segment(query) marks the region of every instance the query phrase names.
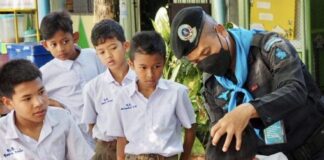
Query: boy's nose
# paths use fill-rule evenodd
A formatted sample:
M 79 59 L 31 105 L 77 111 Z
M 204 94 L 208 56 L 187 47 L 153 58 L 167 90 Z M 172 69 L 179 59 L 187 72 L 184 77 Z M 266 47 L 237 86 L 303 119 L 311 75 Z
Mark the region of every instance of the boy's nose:
M 146 74 L 147 78 L 152 78 L 153 76 L 153 70 L 152 69 L 148 69 Z
M 44 102 L 44 98 L 41 96 L 37 96 L 35 99 L 33 105 L 34 103 L 34 107 L 38 107 L 42 106 Z

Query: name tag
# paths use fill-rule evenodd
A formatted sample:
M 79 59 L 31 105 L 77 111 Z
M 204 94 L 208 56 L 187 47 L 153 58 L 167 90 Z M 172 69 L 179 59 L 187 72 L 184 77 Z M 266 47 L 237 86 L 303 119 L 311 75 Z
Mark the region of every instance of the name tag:
M 286 143 L 286 135 L 284 130 L 284 126 L 282 121 L 279 121 L 275 123 L 263 130 L 265 138 L 265 142 L 267 145 L 271 145 L 276 144 Z

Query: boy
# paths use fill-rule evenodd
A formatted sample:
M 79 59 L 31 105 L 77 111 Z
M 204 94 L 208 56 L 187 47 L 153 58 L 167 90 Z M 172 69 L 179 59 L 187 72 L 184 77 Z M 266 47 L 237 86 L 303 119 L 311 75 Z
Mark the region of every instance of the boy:
M 153 159 L 178 160 L 178 154 L 182 152 L 180 159 L 188 160 L 195 137 L 195 114 L 189 99 L 186 87 L 178 83 L 162 79 L 161 78 L 165 61 L 166 51 L 165 44 L 161 36 L 157 33 L 153 31 L 145 31 L 139 33 L 134 36 L 131 43 L 130 58 L 129 64 L 136 73 L 138 80 L 127 86 L 123 87 L 117 95 L 114 104 L 111 120 L 107 122 L 107 134 L 113 136 L 119 137 L 117 144 L 118 159 L 123 159 L 132 160 L 139 159 L 144 160 Z M 181 125 L 185 128 L 185 137 L 183 147 L 181 136 Z M 126 145 L 126 139 L 128 142 Z
M 67 12 L 53 12 L 43 18 L 40 28 L 43 39 L 43 45 L 55 58 L 40 68 L 43 75 L 43 82 L 50 98 L 51 98 L 50 105 L 60 106 L 68 110 L 78 124 L 81 122 L 83 107 L 82 90 L 86 82 L 93 78 L 104 71 L 104 67 L 102 66 L 97 58 L 93 49 L 78 49 L 74 44 L 79 40 L 79 35 L 77 32 L 73 33 L 72 21 Z M 87 133 L 86 125 L 80 125 L 81 130 L 85 135 L 90 143 L 92 138 Z
M 48 107 L 48 97 L 45 89 L 42 83 L 42 79 L 41 72 L 30 62 L 26 60 L 13 60 L 4 65 L 0 70 L 0 96 L 5 106 L 12 110 L 7 116 L 0 118 L 0 160 L 19 159 L 19 160 L 28 159 L 38 160 L 47 159 L 57 159 L 61 160 L 70 159 L 79 159 L 90 160 L 94 153 L 85 140 L 76 124 L 64 109 Z
M 116 159 L 116 138 L 106 136 L 104 132 L 105 125 L 107 125 L 106 117 L 110 117 L 112 105 L 112 103 L 116 97 L 115 96 L 116 91 L 120 89 L 123 86 L 135 80 L 136 76 L 134 72 L 130 70 L 125 57 L 126 51 L 129 47 L 129 43 L 125 39 L 124 32 L 121 26 L 116 22 L 112 20 L 102 20 L 93 27 L 91 37 L 92 43 L 96 50 L 98 56 L 101 61 L 107 68 L 106 72 L 103 73 L 93 79 L 86 84 L 83 91 L 84 95 L 83 99 L 84 101 L 84 106 L 82 122 L 89 125 L 90 133 L 96 140 L 96 146 L 94 159 L 99 160 L 112 160 Z

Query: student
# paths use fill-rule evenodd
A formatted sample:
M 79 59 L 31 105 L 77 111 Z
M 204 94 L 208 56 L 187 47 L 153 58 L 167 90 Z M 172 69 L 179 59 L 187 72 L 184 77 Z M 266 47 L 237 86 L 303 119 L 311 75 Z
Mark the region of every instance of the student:
M 12 60 L 3 66 L 0 70 L 0 96 L 5 106 L 12 110 L 7 116 L 0 118 L 0 159 L 5 160 L 20 159 L 18 160 L 27 159 L 39 160 L 48 159 L 55 159 L 62 160 L 69 159 L 73 160 L 75 159 L 90 160 L 94 153 L 85 140 L 76 124 L 69 114 L 65 110 L 58 108 L 48 107 L 48 98 L 47 93 L 42 83 L 42 78 L 41 73 L 36 66 L 26 60 Z
M 165 44 L 161 36 L 157 33 L 153 31 L 145 31 L 139 33 L 134 36 L 131 43 L 130 58 L 129 64 L 136 74 L 138 79 L 130 84 L 122 88 L 115 98 L 111 121 L 108 121 L 107 130 L 108 135 L 119 137 L 117 145 L 118 158 L 130 160 L 141 159 L 141 160 L 156 159 L 177 160 L 181 152 L 181 159 L 188 160 L 191 151 L 195 136 L 195 115 L 188 95 L 188 91 L 186 87 L 178 83 L 162 79 L 161 78 L 165 61 L 166 51 Z M 181 130 L 183 126 L 185 128 L 184 135 L 185 139 L 182 147 Z M 126 145 L 126 139 L 128 142 Z
M 290 160 L 324 160 L 324 98 L 316 84 L 305 66 L 299 58 L 295 49 L 289 41 L 275 33 L 250 30 L 238 28 L 226 30 L 224 26 L 205 13 L 201 7 L 188 7 L 179 11 L 173 20 L 171 30 L 171 42 L 172 48 L 177 58 L 186 57 L 186 59 L 196 64 L 198 68 L 206 73 L 204 78 L 203 93 L 207 110 L 211 121 L 210 145 L 207 149 L 207 159 L 252 159 L 254 153 L 268 155 L 283 152 Z M 253 128 L 259 129 L 255 134 Z
M 125 39 L 124 32 L 121 26 L 116 21 L 105 19 L 94 25 L 91 36 L 92 43 L 96 50 L 98 56 L 102 63 L 107 67 L 106 72 L 99 75 L 86 84 L 83 91 L 84 95 L 83 99 L 84 101 L 84 106 L 82 122 L 89 125 L 90 133 L 96 140 L 96 146 L 94 159 L 99 160 L 111 160 L 116 159 L 116 138 L 105 135 L 104 130 L 106 124 L 107 126 L 107 117 L 111 116 L 112 103 L 115 99 L 117 90 L 135 80 L 136 76 L 134 72 L 130 70 L 125 56 L 126 52 L 129 47 L 129 43 Z
M 98 59 L 95 54 L 95 50 L 91 49 L 78 49 L 75 45 L 79 38 L 79 34 L 77 32 L 73 33 L 72 21 L 67 12 L 53 12 L 44 17 L 40 25 L 41 34 L 44 40 L 43 45 L 55 58 L 40 68 L 43 75 L 43 82 L 50 98 L 51 98 L 50 105 L 59 106 L 68 110 L 78 124 L 81 122 L 83 108 L 82 89 L 87 82 L 105 70 Z M 86 125 L 80 124 L 81 130 L 85 135 L 90 143 L 92 137 L 87 136 Z

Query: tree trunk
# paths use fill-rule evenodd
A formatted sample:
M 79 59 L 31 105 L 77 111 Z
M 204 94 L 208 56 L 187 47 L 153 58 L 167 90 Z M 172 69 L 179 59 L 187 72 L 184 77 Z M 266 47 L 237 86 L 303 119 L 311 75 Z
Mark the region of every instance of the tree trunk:
M 118 21 L 119 2 L 119 0 L 94 0 L 94 19 L 95 23 L 100 21 L 103 19 L 114 19 L 114 20 Z

